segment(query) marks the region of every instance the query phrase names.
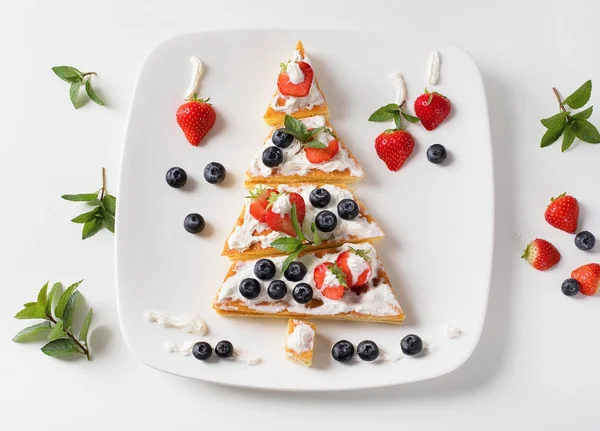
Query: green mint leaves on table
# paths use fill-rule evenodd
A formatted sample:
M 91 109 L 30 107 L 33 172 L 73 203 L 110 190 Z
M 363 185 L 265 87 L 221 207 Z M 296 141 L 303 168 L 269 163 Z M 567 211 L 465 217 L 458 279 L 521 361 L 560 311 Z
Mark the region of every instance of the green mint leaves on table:
M 404 110 L 403 105 L 399 105 L 395 103 L 391 103 L 381 107 L 374 112 L 369 118 L 368 121 L 375 122 L 385 122 L 393 120 L 397 128 L 390 130 L 401 130 L 404 128 L 402 122 L 402 118 L 403 118 L 410 123 L 417 123 L 420 121 L 419 118 L 409 114 Z
M 301 143 L 302 147 L 322 149 L 327 147 L 327 145 L 319 141 L 314 138 L 317 134 L 323 131 L 329 132 L 331 131 L 324 126 L 315 128 L 309 131 L 303 123 L 292 116 L 286 115 L 284 120 L 285 132 L 297 139 Z
M 70 194 L 63 195 L 62 199 L 75 202 L 86 202 L 89 206 L 94 208 L 92 210 L 81 214 L 71 220 L 73 223 L 83 224 L 82 235 L 82 239 L 86 239 L 94 235 L 103 227 L 114 233 L 115 227 L 116 201 L 115 197 L 106 193 L 106 178 L 105 169 L 102 167 L 102 188 L 96 192 L 90 193 L 70 195 Z
M 80 97 L 80 90 L 82 86 L 85 87 L 85 92 L 89 98 L 98 105 L 105 106 L 105 103 L 95 91 L 92 85 L 91 77 L 97 73 L 93 72 L 82 72 L 73 67 L 67 66 L 57 66 L 52 68 L 53 72 L 62 80 L 70 84 L 70 99 L 76 110 L 87 102 L 87 98 L 83 97 Z
M 562 136 L 562 152 L 567 151 L 571 147 L 574 142 L 575 138 L 587 143 L 594 144 L 600 143 L 600 134 L 595 126 L 588 120 L 592 114 L 593 110 L 593 105 L 577 113 L 573 113 L 566 109 L 567 106 L 572 109 L 581 109 L 587 104 L 590 98 L 592 89 L 592 81 L 588 80 L 572 94 L 563 100 L 561 98 L 556 88 L 552 89 L 558 101 L 560 110 L 558 114 L 541 120 L 542 125 L 547 129 L 541 140 L 541 147 L 543 148 L 551 145 L 555 142 Z
M 40 319 L 44 321 L 26 328 L 17 333 L 11 341 L 18 342 L 24 342 L 33 340 L 41 334 L 45 334 L 48 342 L 41 349 L 43 353 L 49 356 L 58 357 L 74 353 L 85 355 L 87 359 L 92 360 L 88 343 L 88 334 L 93 316 L 93 309 L 89 310 L 76 336 L 72 323 L 73 316 L 78 298 L 82 295 L 76 290 L 83 280 L 70 285 L 63 293 L 61 283 L 55 283 L 48 293 L 49 282 L 45 284 L 39 292 L 36 301 L 24 304 L 24 308 L 15 315 L 15 319 Z

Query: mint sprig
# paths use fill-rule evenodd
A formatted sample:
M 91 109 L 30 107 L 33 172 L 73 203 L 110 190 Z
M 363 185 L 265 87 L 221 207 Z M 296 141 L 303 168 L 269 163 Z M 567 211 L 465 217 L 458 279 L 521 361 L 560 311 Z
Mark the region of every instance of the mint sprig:
M 62 199 L 75 202 L 86 202 L 88 206 L 95 207 L 90 211 L 85 212 L 70 220 L 74 223 L 83 224 L 82 233 L 82 239 L 86 239 L 94 235 L 104 227 L 114 234 L 115 229 L 116 197 L 106 193 L 106 176 L 105 169 L 102 167 L 102 188 L 93 193 L 75 194 L 66 194 L 61 196 Z
M 332 130 L 323 126 L 312 129 L 309 131 L 303 123 L 292 116 L 286 115 L 284 121 L 284 131 L 298 140 L 303 148 L 315 148 L 319 149 L 326 148 L 327 145 L 313 138 L 322 131 L 329 131 Z
M 395 103 L 391 103 L 383 106 L 378 109 L 369 117 L 368 121 L 375 122 L 385 122 L 393 120 L 395 124 L 396 128 L 391 130 L 403 130 L 404 128 L 402 121 L 402 118 L 410 123 L 419 123 L 419 118 L 409 114 L 404 110 L 403 105 L 399 105 Z
M 62 80 L 70 84 L 70 99 L 76 110 L 88 102 L 86 97 L 80 97 L 80 90 L 83 85 L 85 88 L 85 92 L 89 98 L 98 105 L 105 106 L 105 104 L 101 97 L 97 94 L 92 85 L 91 77 L 97 73 L 93 72 L 82 72 L 75 68 L 70 66 L 58 66 L 52 68 L 53 72 Z
M 542 125 L 547 129 L 541 140 L 541 147 L 544 148 L 551 145 L 555 142 L 562 136 L 562 142 L 561 151 L 564 152 L 570 149 L 576 138 L 584 142 L 592 144 L 596 144 L 600 143 L 600 134 L 595 126 L 587 120 L 591 117 L 593 110 L 593 106 L 576 113 L 567 110 L 566 106 L 572 109 L 581 109 L 587 104 L 591 96 L 592 86 L 592 81 L 588 80 L 563 101 L 557 89 L 552 89 L 558 101 L 559 107 L 559 113 L 547 118 L 541 120 Z
M 40 319 L 44 321 L 19 331 L 11 341 L 18 342 L 32 341 L 37 334 L 47 333 L 47 343 L 41 348 L 42 352 L 49 356 L 58 357 L 73 353 L 85 355 L 87 359 L 91 361 L 91 356 L 88 341 L 88 334 L 93 316 L 93 309 L 89 310 L 82 324 L 77 337 L 72 326 L 72 319 L 77 301 L 81 295 L 77 290 L 83 279 L 69 286 L 64 292 L 60 293 L 62 289 L 61 283 L 55 283 L 47 294 L 48 282 L 41 288 L 35 302 L 26 303 L 23 309 L 13 316 L 17 319 Z M 53 306 L 56 301 L 57 303 L 53 314 Z

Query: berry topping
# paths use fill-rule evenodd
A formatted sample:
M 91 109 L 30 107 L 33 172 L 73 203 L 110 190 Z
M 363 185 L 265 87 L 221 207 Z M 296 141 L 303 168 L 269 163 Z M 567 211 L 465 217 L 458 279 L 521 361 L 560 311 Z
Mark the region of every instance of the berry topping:
M 216 184 L 222 182 L 225 178 L 226 174 L 226 170 L 224 166 L 220 163 L 216 162 L 211 162 L 205 167 L 204 172 L 204 177 L 207 182 L 211 184 Z
M 191 213 L 185 217 L 184 222 L 184 227 L 186 231 L 193 234 L 202 232 L 205 227 L 205 221 L 203 217 L 199 214 L 195 213 Z
M 337 218 L 333 212 L 326 210 L 318 213 L 315 219 L 315 224 L 318 229 L 322 232 L 331 232 L 336 229 L 337 223 Z
M 269 197 L 278 195 L 277 191 L 273 189 L 269 188 L 258 188 L 253 191 L 250 191 L 250 194 L 247 198 L 251 199 L 249 210 L 250 214 L 257 220 L 260 222 L 265 222 L 266 210 L 269 204 Z
M 409 356 L 413 356 L 417 355 L 422 352 L 423 348 L 423 343 L 420 337 L 413 334 L 411 334 L 404 337 L 401 341 L 401 349 L 403 353 Z
M 284 276 L 287 280 L 295 282 L 303 279 L 307 272 L 306 266 L 301 262 L 297 261 L 293 261 L 284 272 Z
M 411 134 L 403 130 L 390 130 L 382 133 L 375 139 L 375 147 L 378 157 L 385 162 L 388 169 L 392 171 L 397 171 L 401 168 L 412 153 L 415 145 L 415 141 Z
M 583 231 L 576 235 L 575 240 L 575 244 L 578 249 L 586 251 L 591 250 L 595 245 L 595 236 L 588 231 Z
M 239 285 L 239 291 L 242 296 L 247 299 L 254 299 L 258 297 L 260 293 L 261 289 L 260 283 L 256 279 L 250 278 L 246 278 L 241 281 Z
M 220 358 L 228 358 L 232 356 L 233 354 L 233 347 L 231 342 L 224 340 L 219 342 L 218 342 L 216 346 L 215 347 L 215 354 Z
M 332 355 L 335 360 L 339 362 L 347 362 L 351 360 L 354 354 L 354 348 L 353 344 L 346 340 L 340 340 L 333 345 L 332 350 Z
M 344 274 L 347 285 L 351 288 L 364 285 L 368 280 L 371 275 L 371 270 L 370 259 L 368 250 L 362 250 L 351 248 L 339 254 L 336 260 L 336 264 Z
M 341 299 L 343 296 L 347 287 L 346 279 L 344 274 L 337 265 L 331 262 L 325 262 L 318 265 L 315 269 L 313 275 L 317 289 L 321 291 L 322 295 L 330 299 L 337 300 Z
M 271 138 L 273 144 L 280 148 L 286 148 L 290 146 L 294 139 L 292 135 L 287 133 L 283 127 L 274 131 Z
M 294 300 L 300 304 L 305 304 L 311 301 L 313 297 L 313 289 L 309 284 L 305 283 L 298 283 L 294 288 L 292 294 Z
M 291 208 L 295 205 L 296 211 L 296 215 L 299 226 L 301 227 L 305 216 L 306 210 L 305 202 L 301 195 L 293 192 L 289 193 L 276 194 L 268 197 L 269 205 L 266 210 L 264 220 L 272 230 L 285 233 L 296 238 L 296 234 L 291 217 Z M 285 212 L 278 212 L 281 208 L 285 208 Z
M 177 122 L 181 128 L 190 144 L 198 146 L 203 139 L 213 126 L 216 120 L 216 114 L 211 104 L 207 103 L 208 99 L 204 100 L 200 99 L 195 99 L 186 102 L 179 107 L 176 114 Z
M 545 212 L 545 219 L 551 226 L 569 233 L 575 233 L 578 225 L 579 207 L 577 200 L 573 197 L 565 194 L 561 194 L 556 198 L 552 198 Z
M 313 207 L 318 208 L 323 208 L 330 204 L 331 199 L 331 195 L 326 189 L 322 188 L 317 188 L 310 192 L 309 200 Z
M 344 199 L 339 202 L 337 206 L 337 210 L 339 217 L 345 220 L 352 220 L 358 216 L 359 212 L 359 208 L 357 204 L 354 200 L 350 199 Z
M 588 296 L 592 296 L 596 294 L 600 288 L 600 264 L 592 263 L 591 264 L 587 264 L 578 268 L 571 273 L 571 278 L 575 279 L 579 283 L 580 287 L 579 291 L 584 295 Z
M 303 74 L 303 80 L 297 83 L 291 82 L 296 77 L 290 77 L 287 70 L 288 64 L 284 69 L 282 66 L 282 70 L 279 75 L 277 85 L 280 93 L 285 96 L 300 97 L 304 97 L 309 94 L 313 79 L 314 73 L 310 65 L 305 62 L 298 62 L 297 65 L 292 65 L 290 67 L 299 68 L 298 75 Z
M 272 278 L 275 276 L 276 270 L 275 264 L 271 260 L 267 259 L 260 259 L 255 263 L 254 268 L 254 273 L 257 278 L 261 280 L 267 280 Z
M 443 145 L 439 144 L 434 144 L 428 148 L 427 153 L 427 157 L 429 161 L 434 164 L 441 164 L 447 157 L 447 153 L 446 149 Z
M 521 257 L 524 259 L 534 268 L 541 271 L 549 269 L 556 265 L 560 260 L 561 256 L 557 249 L 552 244 L 545 240 L 541 239 L 535 239 L 534 241 L 527 245 L 526 249 Z
M 417 98 L 414 103 L 414 110 L 416 115 L 420 120 L 426 130 L 431 131 L 438 127 L 448 116 L 451 110 L 451 103 L 446 97 L 437 92 L 431 93 L 426 92 Z
M 308 146 L 304 147 L 305 154 L 307 158 L 311 163 L 316 164 L 323 163 L 328 161 L 334 158 L 337 154 L 339 150 L 339 145 L 338 141 L 334 139 L 335 140 L 330 141 L 325 148 L 315 148 Z
M 378 358 L 379 354 L 379 350 L 377 344 L 370 340 L 366 340 L 359 343 L 357 347 L 357 353 L 360 359 L 367 361 L 373 361 Z
M 192 354 L 196 359 L 204 361 L 209 359 L 212 354 L 212 348 L 209 343 L 205 342 L 198 342 L 193 345 L 192 350 Z
M 580 290 L 580 285 L 577 280 L 573 279 L 574 278 L 570 278 L 565 280 L 562 284 L 561 289 L 563 294 L 567 296 L 573 296 L 577 294 Z
M 273 280 L 269 285 L 267 289 L 267 294 L 271 299 L 278 300 L 282 299 L 286 296 L 287 292 L 287 286 L 285 282 L 281 280 Z
M 280 165 L 283 161 L 283 152 L 278 147 L 272 146 L 268 146 L 263 152 L 262 157 L 262 161 L 266 167 L 274 168 Z
M 179 167 L 173 167 L 168 170 L 165 177 L 168 185 L 174 188 L 181 188 L 186 184 L 187 180 L 187 174 L 185 170 Z

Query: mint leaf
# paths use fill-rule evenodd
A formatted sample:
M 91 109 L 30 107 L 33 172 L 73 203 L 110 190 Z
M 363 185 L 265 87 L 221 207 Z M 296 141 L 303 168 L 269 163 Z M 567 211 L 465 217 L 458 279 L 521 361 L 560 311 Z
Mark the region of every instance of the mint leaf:
M 87 202 L 87 205 L 92 206 L 99 206 L 101 203 L 101 201 L 97 198 Z
M 307 134 L 308 133 L 305 125 L 300 121 L 291 116 L 286 115 L 284 121 L 285 131 L 293 136 L 302 142 L 304 141 Z
M 50 342 L 45 345 L 41 349 L 43 353 L 49 356 L 56 357 L 64 356 L 70 353 L 83 353 L 79 349 L 75 342 L 71 339 L 67 338 L 62 338 Z
M 297 208 L 295 202 L 292 206 L 291 211 L 291 215 L 290 215 L 292 223 L 293 228 L 297 238 L 301 242 L 306 240 L 306 239 L 303 233 L 297 217 Z
M 72 319 L 76 304 L 78 299 L 81 294 L 79 292 L 75 291 L 69 298 L 65 307 L 63 314 L 63 326 L 65 330 L 71 330 Z
M 299 239 L 292 237 L 284 237 L 276 240 L 271 243 L 270 246 L 286 253 L 291 253 L 295 252 L 303 246 Z
M 369 117 L 368 121 L 375 122 L 383 122 L 392 120 L 394 117 L 394 113 L 399 112 L 400 108 L 397 104 L 389 104 L 384 106 L 383 106 L 378 109 Z
M 591 95 L 592 87 L 592 81 L 588 80 L 580 87 L 573 93 L 565 99 L 563 103 L 567 105 L 573 109 L 579 109 L 583 107 L 589 100 Z
M 562 129 L 548 129 L 541 139 L 541 147 L 543 148 L 552 145 L 562 134 L 564 130 L 564 128 Z
M 71 285 L 62 293 L 60 297 L 57 305 L 55 309 L 55 316 L 58 318 L 63 318 L 63 314 L 66 307 L 69 299 L 78 287 L 84 280 L 79 281 Z
M 94 219 L 84 224 L 82 232 L 82 239 L 84 240 L 94 235 L 102 228 L 103 224 L 103 223 L 102 219 L 96 218 L 94 218 Z
M 561 112 L 549 118 L 542 119 L 541 122 L 546 128 L 551 129 L 560 129 L 564 128 L 567 120 L 567 116 L 568 116 L 567 112 Z
M 575 135 L 572 129 L 573 122 L 570 122 L 566 125 L 565 130 L 563 136 L 562 147 L 561 151 L 566 152 L 572 145 L 574 141 L 575 137 Z
M 77 202 L 84 201 L 92 201 L 98 197 L 98 193 L 90 193 L 88 194 L 66 194 L 61 196 L 62 199 L 69 201 L 73 201 Z
M 318 246 L 322 241 L 317 231 L 316 223 L 314 221 L 311 225 L 311 230 L 313 234 L 313 244 L 316 246 Z
M 112 216 L 116 216 L 116 199 L 114 196 L 110 195 L 107 194 L 104 198 L 101 203 L 105 210 L 109 212 Z
M 79 97 L 80 89 L 82 82 L 73 82 L 70 87 L 70 99 L 75 109 L 77 109 L 84 105 L 85 101 L 81 98 Z
M 590 118 L 593 112 L 593 106 L 590 106 L 590 107 L 582 111 L 575 114 L 571 115 L 571 120 L 586 120 Z
M 402 116 L 409 122 L 414 124 L 419 122 L 420 121 L 418 117 L 414 116 L 411 115 L 403 111 L 401 111 Z
M 100 213 L 102 217 L 102 221 L 104 226 L 108 230 L 113 233 L 115 232 L 115 221 L 114 216 L 110 214 L 107 211 L 103 210 Z
M 282 267 L 282 272 L 285 272 L 289 266 L 298 256 L 304 249 L 306 247 L 301 247 L 297 250 L 288 255 L 286 259 L 284 261 Z
M 595 126 L 586 120 L 575 120 L 572 124 L 572 130 L 577 138 L 587 143 L 596 144 L 600 143 L 600 134 Z
M 12 342 L 22 342 L 30 340 L 34 335 L 51 329 L 51 323 L 48 321 L 47 321 L 31 326 L 20 331 L 13 337 Z
M 87 345 L 88 345 L 87 340 L 89 329 L 92 321 L 93 315 L 93 309 L 90 309 L 87 314 L 83 322 L 79 333 L 79 337 L 78 338 L 80 342 L 84 343 L 85 347 L 88 348 Z
M 99 208 L 95 208 L 94 210 L 81 214 L 71 220 L 73 223 L 77 223 L 82 224 L 91 221 L 100 213 L 100 209 Z
M 322 131 L 326 129 L 326 127 L 325 126 L 321 126 L 308 131 L 308 132 L 306 136 L 306 140 L 307 140 L 315 136 Z
M 67 66 L 59 66 L 51 68 L 58 77 L 66 82 L 71 83 L 81 82 L 83 75 L 80 71 L 73 67 Z
M 102 106 L 106 106 L 104 102 L 98 95 L 94 90 L 91 83 L 91 78 L 88 78 L 85 84 L 85 88 L 86 92 L 90 99 L 96 103 L 97 104 Z
M 64 330 L 63 329 L 63 321 L 59 319 L 58 320 L 57 322 L 48 335 L 47 339 L 48 341 L 52 341 L 63 338 L 67 338 L 68 337 Z
M 401 130 L 402 129 L 401 116 L 399 112 L 394 112 L 393 115 L 394 122 L 397 130 Z
M 38 294 L 37 300 L 37 304 L 38 304 L 45 309 L 46 304 L 47 300 L 47 290 L 49 282 L 46 282 L 46 283 L 41 289 Z
M 321 142 L 316 140 L 311 140 L 313 141 L 309 141 L 304 144 L 303 143 L 303 147 L 308 148 L 322 149 L 327 148 L 327 147 L 328 146 Z
M 13 318 L 20 319 L 44 319 L 46 316 L 45 311 L 45 307 L 38 304 L 27 307 L 18 312 Z
M 25 309 L 26 308 L 39 305 L 38 302 L 28 302 L 24 304 Z
M 56 282 L 52 287 L 49 294 L 48 295 L 47 302 L 45 308 L 45 312 L 47 316 L 51 316 L 54 299 L 56 297 L 57 293 L 59 293 L 62 288 L 62 286 L 60 282 Z

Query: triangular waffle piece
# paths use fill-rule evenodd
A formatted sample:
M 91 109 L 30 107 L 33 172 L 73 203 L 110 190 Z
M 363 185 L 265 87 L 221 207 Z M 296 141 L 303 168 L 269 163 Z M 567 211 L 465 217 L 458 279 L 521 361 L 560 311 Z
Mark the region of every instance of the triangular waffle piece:
M 319 87 L 311 62 L 304 49 L 303 44 L 299 41 L 292 55 L 287 63 L 281 63 L 281 70 L 278 78 L 277 89 L 264 116 L 265 121 L 270 125 L 280 124 L 286 114 L 299 118 L 315 115 L 329 115 L 328 107 L 324 96 Z
M 295 236 L 291 221 L 291 208 L 295 201 L 302 232 L 308 241 L 307 249 L 311 250 L 337 247 L 345 243 L 349 243 L 378 240 L 385 236 L 383 232 L 361 203 L 350 190 L 340 185 L 297 184 L 272 186 L 257 185 L 250 193 L 234 228 L 225 243 L 222 254 L 233 260 L 257 258 L 263 256 L 271 256 L 286 253 L 270 246 L 272 242 L 280 238 Z M 315 231 L 322 240 L 317 245 L 314 240 L 313 223 L 321 211 L 330 211 L 335 217 L 335 228 L 329 232 L 324 232 L 319 229 L 319 223 L 315 223 Z M 351 219 L 345 219 L 340 216 L 338 205 L 343 200 L 352 200 L 357 204 L 358 214 Z M 329 202 L 322 202 L 316 206 L 311 203 L 310 194 L 317 188 L 324 189 L 329 196 Z M 305 214 L 302 220 L 299 199 L 305 208 Z M 265 211 L 278 214 L 266 215 Z M 279 218 L 284 220 L 277 226 Z
M 400 324 L 404 319 L 404 314 L 393 291 L 387 274 L 377 256 L 375 248 L 369 242 L 351 245 L 347 244 L 337 249 L 322 250 L 302 254 L 296 260 L 307 270 L 302 277 L 292 277 L 295 281 L 291 281 L 281 272 L 286 256 L 270 257 L 276 268 L 274 277 L 267 280 L 258 279 L 254 271 L 256 260 L 233 262 L 213 302 L 213 307 L 219 314 L 228 316 L 301 318 L 343 320 Z M 359 287 L 345 288 L 340 283 L 343 278 L 349 286 L 348 276 L 321 274 L 323 267 L 331 268 L 336 261 L 340 266 L 335 266 L 337 273 L 349 271 L 353 282 L 362 283 Z M 283 281 L 286 286 L 285 294 L 282 299 L 272 299 L 273 291 L 268 286 L 276 280 Z M 243 284 L 247 287 L 249 283 L 257 290 L 240 289 L 241 282 L 247 279 L 254 280 Z M 346 261 L 339 256 L 346 251 Z M 349 259 L 360 259 L 357 263 Z M 296 268 L 300 265 L 294 262 Z M 246 296 L 254 297 L 249 300 Z

